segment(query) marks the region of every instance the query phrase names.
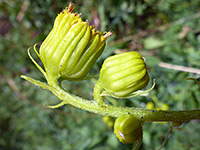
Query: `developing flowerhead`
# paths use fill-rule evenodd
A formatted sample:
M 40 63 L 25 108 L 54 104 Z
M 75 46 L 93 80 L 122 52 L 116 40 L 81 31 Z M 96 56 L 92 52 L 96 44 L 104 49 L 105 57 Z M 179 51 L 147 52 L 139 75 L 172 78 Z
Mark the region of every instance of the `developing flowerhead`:
M 114 132 L 116 136 L 119 140 L 121 142 L 125 144 L 130 144 L 134 142 L 135 142 L 141 138 L 143 133 L 142 126 L 139 120 L 136 119 L 133 115 L 129 114 L 125 115 L 123 115 L 116 119 L 115 123 L 114 124 Z
M 114 118 L 113 118 L 109 116 L 105 116 L 102 118 L 105 124 L 110 128 L 112 128 L 114 124 Z
M 150 110 L 154 110 L 155 108 L 155 106 L 153 102 L 149 102 L 146 104 L 146 108 Z
M 102 35 L 101 32 L 95 31 L 95 26 L 89 26 L 88 21 L 84 22 L 80 17 L 81 14 L 73 13 L 74 7 L 71 2 L 69 6 L 64 10 L 56 17 L 53 28 L 47 37 L 42 44 L 39 51 L 39 55 L 44 65 L 46 71 L 46 75 L 49 80 L 67 79 L 68 80 L 80 80 L 84 79 L 86 75 L 87 75 L 91 68 L 98 58 L 102 53 L 105 47 L 106 39 L 113 33 L 109 32 L 105 35 Z
M 104 62 L 100 71 L 100 80 L 103 88 L 111 95 L 119 97 L 125 97 L 134 92 L 142 89 L 148 84 L 149 80 L 149 76 L 147 70 L 146 65 L 142 56 L 137 52 L 126 52 L 124 53 L 118 54 L 107 58 Z

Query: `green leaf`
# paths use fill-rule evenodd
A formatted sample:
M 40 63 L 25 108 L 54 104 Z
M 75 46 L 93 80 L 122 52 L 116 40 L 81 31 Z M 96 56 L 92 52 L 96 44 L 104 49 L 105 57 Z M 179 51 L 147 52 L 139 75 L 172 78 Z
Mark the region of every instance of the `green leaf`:
M 146 38 L 143 42 L 145 50 L 146 49 L 155 49 L 161 47 L 165 45 L 165 42 L 162 40 L 158 39 L 154 37 L 150 37 Z

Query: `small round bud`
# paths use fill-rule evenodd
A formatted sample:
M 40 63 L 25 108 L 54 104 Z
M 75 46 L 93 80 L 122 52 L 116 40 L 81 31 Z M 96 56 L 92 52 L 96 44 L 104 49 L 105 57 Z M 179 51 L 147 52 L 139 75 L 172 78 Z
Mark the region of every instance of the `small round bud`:
M 150 110 L 154 110 L 155 108 L 155 106 L 153 102 L 149 102 L 146 104 L 146 108 Z
M 142 57 L 138 52 L 127 52 L 119 54 L 107 58 L 104 62 L 100 71 L 100 78 L 102 86 L 108 93 L 110 93 L 115 96 L 120 97 L 124 97 L 136 91 L 143 89 L 147 85 L 149 81 L 149 77 L 144 59 Z
M 110 128 L 112 128 L 114 124 L 114 118 L 113 118 L 109 116 L 104 116 L 102 119 L 106 125 Z
M 161 105 L 161 110 L 165 110 L 166 111 L 170 109 L 170 106 L 167 104 L 165 103 Z
M 114 124 L 114 132 L 116 136 L 119 140 L 121 142 L 125 144 L 130 144 L 137 141 L 142 138 L 143 130 L 142 131 L 142 126 L 139 120 L 134 117 L 133 115 L 129 114 L 125 115 L 123 115 L 116 119 L 115 123 Z

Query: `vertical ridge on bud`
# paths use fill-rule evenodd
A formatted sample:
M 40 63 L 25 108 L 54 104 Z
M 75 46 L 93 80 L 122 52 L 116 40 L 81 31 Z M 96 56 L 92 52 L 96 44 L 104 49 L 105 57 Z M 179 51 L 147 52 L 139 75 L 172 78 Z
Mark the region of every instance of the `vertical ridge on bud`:
M 61 72 L 63 68 L 67 65 L 68 61 L 71 56 L 72 52 L 73 54 L 74 49 L 77 45 L 82 37 L 85 33 L 86 27 L 84 23 L 78 23 L 74 25 L 73 25 L 70 30 L 67 34 L 63 39 L 61 43 L 58 45 L 57 49 L 59 49 L 59 51 L 54 52 L 53 57 L 51 58 L 56 58 L 57 56 L 60 61 L 60 65 L 62 66 L 60 69 Z M 59 52 L 61 51 L 62 53 Z
M 72 72 L 74 72 L 72 71 L 76 68 L 75 67 L 78 63 L 81 57 L 84 53 L 85 50 L 87 46 L 89 41 L 90 41 L 90 31 L 88 23 L 87 24 L 87 28 L 84 36 L 80 41 L 76 47 L 74 51 L 71 56 L 71 59 L 70 59 L 67 67 L 70 67 L 71 66 L 70 70 L 67 70 Z
M 65 15 L 66 17 L 67 18 L 63 17 L 63 19 L 61 21 L 59 26 L 57 26 L 59 27 L 52 30 L 53 31 L 58 31 L 54 33 L 56 34 L 52 34 L 51 38 L 47 42 L 46 40 L 42 43 L 48 44 L 48 47 L 42 47 L 41 45 L 41 48 L 48 49 L 48 53 L 53 54 L 56 50 L 60 52 L 61 52 L 61 51 L 57 49 L 61 47 L 58 46 L 62 43 L 63 40 L 66 36 L 66 34 L 69 34 L 70 30 L 73 26 L 73 25 L 77 24 L 78 21 L 77 20 L 77 18 L 74 18 L 73 14 L 72 16 Z M 77 21 L 76 23 L 75 21 L 76 21 Z M 82 20 L 81 21 L 82 23 Z
M 149 80 L 149 78 L 147 70 L 146 65 L 141 55 L 137 52 L 127 52 L 119 54 L 107 58 L 104 62 L 100 71 L 100 80 L 102 84 L 102 86 L 105 90 L 107 92 L 114 96 L 121 97 L 125 97 L 132 93 L 142 89 L 148 84 Z
M 114 132 L 116 136 L 119 140 L 121 142 L 125 144 L 130 144 L 134 142 L 139 141 L 143 136 L 143 131 L 142 126 L 139 120 L 135 119 L 133 115 L 129 114 L 125 115 L 123 115 L 116 119 L 115 123 L 114 124 Z
M 91 39 L 88 41 L 87 45 L 77 63 L 76 62 L 76 67 L 75 65 L 73 66 L 74 68 L 72 72 L 70 73 L 72 74 L 71 77 L 75 77 L 75 76 L 79 77 L 87 75 L 85 73 L 89 71 L 90 69 L 89 65 L 90 66 L 92 66 L 98 57 L 100 56 L 104 49 L 104 46 L 103 48 L 101 47 L 105 45 L 105 43 L 102 43 L 100 40 L 101 37 L 100 34 L 93 31 L 92 30 L 90 34 Z
M 51 82 L 51 80 L 54 80 L 53 84 L 55 84 L 58 79 L 62 78 L 68 80 L 83 80 L 88 73 L 95 62 L 102 53 L 105 47 L 105 43 L 107 38 L 111 36 L 112 32 L 108 32 L 107 36 L 104 37 L 101 32 L 95 31 L 95 26 L 89 26 L 88 21 L 83 22 L 78 13 L 73 13 L 74 6 L 71 2 L 68 7 L 58 14 L 56 18 L 52 29 L 47 37 L 42 44 L 39 51 L 39 56 L 43 64 L 46 71 L 46 77 L 48 82 Z
M 69 44 L 64 46 L 68 48 L 66 49 L 64 54 L 62 54 L 62 58 L 60 64 L 63 66 L 60 68 L 60 72 L 64 71 L 63 72 L 63 74 L 67 74 L 65 73 L 70 72 L 71 69 L 73 69 L 72 67 L 68 65 L 68 63 L 70 60 L 74 62 L 75 63 L 77 62 L 72 58 L 71 57 L 74 52 L 78 49 L 79 50 L 84 49 L 83 45 L 79 45 L 81 40 L 85 40 L 83 42 L 87 43 L 87 41 L 88 37 L 83 36 L 87 33 L 84 33 L 87 31 L 88 25 L 89 24 L 83 23 L 79 23 L 73 26 L 71 32 L 70 30 L 69 35 L 70 36 L 69 38 L 66 34 L 67 39 L 65 41 L 65 39 L 62 41 L 66 43 Z M 67 67 L 69 69 L 64 69 Z M 73 30 L 74 29 L 76 30 Z M 75 34 L 72 34 L 73 33 Z

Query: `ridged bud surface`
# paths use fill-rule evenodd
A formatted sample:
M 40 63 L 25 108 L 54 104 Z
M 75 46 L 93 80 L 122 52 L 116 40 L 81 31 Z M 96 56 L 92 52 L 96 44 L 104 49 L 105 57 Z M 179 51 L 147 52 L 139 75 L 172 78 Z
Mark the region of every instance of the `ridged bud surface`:
M 138 90 L 142 89 L 148 84 L 149 80 L 149 76 L 147 70 L 146 65 L 141 55 L 137 52 L 126 52 L 124 53 L 118 54 L 107 58 L 104 62 L 101 69 L 100 73 L 100 77 L 101 83 L 105 90 L 110 93 L 116 96 L 121 97 L 127 96 L 129 94 Z
M 140 121 L 133 117 L 133 115 L 129 114 L 125 115 L 123 115 L 116 119 L 116 120 L 114 124 L 114 132 L 116 136 L 119 140 L 121 142 L 125 144 L 131 144 L 131 143 L 135 142 L 141 138 L 143 133 L 142 129 L 142 125 L 141 125 Z
M 95 31 L 94 26 L 89 26 L 88 22 L 83 22 L 79 15 L 76 13 L 72 13 L 73 9 L 72 9 L 68 8 L 64 10 L 56 17 L 53 28 L 47 37 L 42 44 L 39 51 L 40 57 L 43 63 L 48 77 L 49 75 L 52 78 L 72 80 L 81 80 L 87 75 L 91 68 L 98 58 L 102 53 L 105 47 L 105 42 L 107 38 L 103 36 L 100 32 Z

